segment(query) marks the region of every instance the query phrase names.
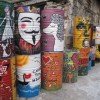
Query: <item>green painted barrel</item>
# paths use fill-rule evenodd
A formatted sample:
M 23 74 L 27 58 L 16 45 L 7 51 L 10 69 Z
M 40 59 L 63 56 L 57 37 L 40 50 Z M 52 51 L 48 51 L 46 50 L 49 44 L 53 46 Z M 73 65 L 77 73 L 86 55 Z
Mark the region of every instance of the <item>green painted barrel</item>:
M 68 83 L 72 83 L 77 82 L 78 70 L 78 65 L 79 67 L 78 63 L 79 65 L 79 53 L 75 50 L 67 50 L 65 53 L 64 57 L 64 61 L 63 74 L 63 82 Z

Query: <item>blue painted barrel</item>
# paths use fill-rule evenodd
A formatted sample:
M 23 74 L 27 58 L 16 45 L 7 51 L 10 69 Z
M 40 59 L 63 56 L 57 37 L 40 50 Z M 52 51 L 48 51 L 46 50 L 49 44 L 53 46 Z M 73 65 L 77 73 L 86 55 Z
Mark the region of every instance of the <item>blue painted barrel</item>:
M 40 92 L 41 80 L 41 59 L 40 54 L 35 54 L 37 55 L 17 55 L 16 58 L 17 76 L 17 89 L 19 97 L 30 98 L 36 96 L 38 96 Z

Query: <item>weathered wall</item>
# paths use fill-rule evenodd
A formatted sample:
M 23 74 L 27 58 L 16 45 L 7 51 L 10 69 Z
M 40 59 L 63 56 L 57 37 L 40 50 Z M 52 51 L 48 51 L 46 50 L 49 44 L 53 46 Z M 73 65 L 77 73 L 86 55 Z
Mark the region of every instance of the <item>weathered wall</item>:
M 97 4 L 97 0 L 74 0 L 73 3 L 73 15 L 75 16 L 80 15 L 78 16 L 90 17 L 91 21 L 91 23 L 95 25 L 99 25 L 100 23 L 100 7 L 98 3 Z

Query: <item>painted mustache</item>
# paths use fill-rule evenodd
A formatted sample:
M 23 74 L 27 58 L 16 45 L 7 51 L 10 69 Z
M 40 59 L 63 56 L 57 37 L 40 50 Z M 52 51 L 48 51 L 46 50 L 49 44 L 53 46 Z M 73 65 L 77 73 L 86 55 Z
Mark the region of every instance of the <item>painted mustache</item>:
M 34 30 L 29 32 L 25 31 L 24 30 L 25 33 L 30 34 L 35 33 L 39 33 L 39 31 L 36 31 Z

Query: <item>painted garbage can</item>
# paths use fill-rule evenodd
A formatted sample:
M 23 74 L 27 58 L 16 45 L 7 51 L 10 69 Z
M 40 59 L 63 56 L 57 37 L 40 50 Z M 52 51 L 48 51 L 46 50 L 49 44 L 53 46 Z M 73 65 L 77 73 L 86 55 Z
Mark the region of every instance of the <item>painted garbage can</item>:
M 99 61 L 100 57 L 100 45 L 96 45 L 96 57 Z
M 19 97 L 30 98 L 34 97 L 39 95 L 40 91 L 41 83 L 41 56 L 40 54 L 36 54 L 34 55 L 17 55 L 16 58 L 17 76 L 17 89 Z
M 95 44 L 100 45 L 100 27 L 96 27 L 96 31 L 95 40 Z
M 73 41 L 73 47 L 77 48 L 78 49 L 85 48 L 86 47 L 90 47 L 90 38 L 91 30 L 91 26 L 89 20 L 89 19 L 82 17 L 75 17 L 74 22 L 74 28 Z
M 88 74 L 88 69 L 89 57 L 90 49 L 88 48 L 84 48 L 80 49 L 80 54 L 79 67 L 78 74 L 79 76 L 83 76 Z
M 0 56 L 1 60 L 3 58 L 8 58 L 12 56 L 14 56 L 14 40 L 13 33 L 14 25 L 13 23 L 14 19 L 13 21 L 14 17 L 14 13 L 13 8 L 14 10 L 14 5 L 11 3 L 6 2 L 2 1 L 0 1 Z
M 50 91 L 54 91 L 60 89 L 62 86 L 62 75 L 63 61 L 63 52 L 42 52 L 42 88 L 47 90 Z
M 63 74 L 63 82 L 70 83 L 78 82 L 77 81 L 78 72 L 79 62 L 79 52 L 75 50 L 67 50 L 64 55 L 64 61 Z
M 16 8 L 15 17 L 15 35 L 14 33 L 15 37 L 15 46 L 16 54 L 29 55 L 36 54 L 40 53 L 41 49 L 40 51 L 41 47 L 40 49 L 40 36 L 41 38 L 40 29 L 40 15 L 39 10 L 35 8 L 35 7 L 31 5 L 32 6 L 20 6 Z
M 5 59 L 0 59 L 0 99 L 3 100 L 16 100 L 16 95 L 17 97 L 16 92 L 16 79 L 15 64 L 15 57 L 10 58 L 8 59 L 9 58 Z
M 46 9 L 42 10 L 41 15 L 41 20 L 42 36 L 42 48 L 41 48 L 43 52 L 49 52 L 47 51 L 51 52 L 58 51 L 63 51 L 64 49 L 64 11 L 60 9 L 56 9 L 52 8 L 53 9 Z

